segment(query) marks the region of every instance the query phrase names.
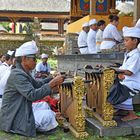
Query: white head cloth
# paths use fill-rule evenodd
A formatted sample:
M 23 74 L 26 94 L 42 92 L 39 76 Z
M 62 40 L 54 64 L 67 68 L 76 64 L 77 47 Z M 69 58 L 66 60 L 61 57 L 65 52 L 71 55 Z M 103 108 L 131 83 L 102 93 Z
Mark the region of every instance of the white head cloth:
M 30 41 L 28 42 L 27 42 L 23 44 L 17 49 L 16 50 L 15 57 L 24 56 L 26 56 L 32 54 L 37 54 L 38 50 L 37 45 L 36 47 L 36 42 L 34 41 Z
M 133 37 L 140 38 L 140 29 L 135 27 L 123 27 L 123 36 L 126 37 Z
M 83 24 L 82 27 L 88 27 L 89 25 L 89 23 L 87 22 Z
M 44 58 L 48 58 L 48 55 L 43 53 L 41 56 L 42 60 Z
M 140 19 L 139 19 L 136 24 L 135 27 L 140 28 Z
M 97 23 L 96 19 L 91 19 L 89 22 L 89 26 L 96 24 L 97 24 Z
M 14 51 L 8 50 L 7 54 L 11 56 L 13 55 Z

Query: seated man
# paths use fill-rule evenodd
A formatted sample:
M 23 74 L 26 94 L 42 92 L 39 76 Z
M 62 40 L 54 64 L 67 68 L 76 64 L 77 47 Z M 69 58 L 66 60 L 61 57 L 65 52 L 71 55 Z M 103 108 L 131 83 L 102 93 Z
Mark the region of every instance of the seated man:
M 39 80 L 37 81 L 32 78 L 30 74 L 30 71 L 34 69 L 36 64 L 36 54 L 38 51 L 36 44 L 34 41 L 30 41 L 25 43 L 19 47 L 16 51 L 15 58 L 16 56 L 16 67 L 12 69 L 9 78 L 8 78 L 6 87 L 3 95 L 2 106 L 0 113 L 0 130 L 3 130 L 7 132 L 10 132 L 19 134 L 32 137 L 36 136 L 36 129 L 40 131 L 46 131 L 56 127 L 57 126 L 57 122 L 55 120 L 55 114 L 54 116 L 51 110 L 47 110 L 41 109 L 33 113 L 34 108 L 34 106 L 32 110 L 32 102 L 39 100 L 51 94 L 51 92 L 55 87 L 61 85 L 64 79 L 63 76 L 59 75 L 53 79 L 49 78 L 47 78 L 43 80 Z M 48 120 L 44 119 L 47 115 Z M 43 123 L 47 124 L 42 126 L 42 123 Z M 36 114 L 36 112 L 39 116 L 39 118 Z M 49 126 L 46 128 L 46 125 Z
M 124 27 L 123 29 L 124 43 L 127 50 L 126 54 L 125 52 L 125 57 L 122 65 L 119 69 L 124 73 L 122 74 L 120 74 L 119 77 L 122 81 L 120 82 L 123 88 L 127 89 L 126 91 L 122 90 L 121 95 L 122 96 L 123 94 L 125 98 L 126 94 L 128 95 L 124 101 L 115 105 L 115 108 L 120 109 L 122 109 L 128 111 L 128 115 L 121 119 L 124 121 L 132 120 L 135 119 L 140 118 L 140 117 L 136 115 L 137 114 L 133 111 L 134 107 L 133 109 L 132 99 L 136 92 L 137 93 L 140 89 L 140 53 L 137 47 L 140 42 L 140 29 L 139 29 L 135 27 L 127 28 L 129 27 Z M 112 94 L 114 97 L 113 93 L 112 91 Z
M 48 55 L 43 53 L 41 56 L 42 62 L 38 63 L 36 66 L 36 73 L 37 71 L 36 77 L 39 78 L 43 78 L 47 77 L 50 73 L 51 69 L 50 66 L 47 61 L 48 59 Z

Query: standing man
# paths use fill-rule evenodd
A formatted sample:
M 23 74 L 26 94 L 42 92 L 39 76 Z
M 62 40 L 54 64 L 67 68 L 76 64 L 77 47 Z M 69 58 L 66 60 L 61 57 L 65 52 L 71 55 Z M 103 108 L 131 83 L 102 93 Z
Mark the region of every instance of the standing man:
M 53 89 L 54 88 L 58 86 L 63 82 L 64 78 L 60 75 L 51 80 L 50 78 L 46 78 L 46 79 L 40 81 L 40 80 L 36 81 L 30 74 L 30 70 L 31 71 L 35 68 L 36 64 L 36 54 L 38 51 L 38 49 L 35 42 L 34 41 L 30 41 L 25 43 L 19 47 L 16 51 L 15 58 L 16 56 L 16 68 L 12 69 L 9 77 L 7 81 L 7 84 L 3 95 L 2 106 L 0 112 L 0 130 L 2 130 L 8 132 L 15 133 L 27 136 L 32 137 L 36 136 L 36 129 L 42 125 L 37 123 L 33 114 L 32 106 L 32 102 L 39 100 L 50 94 Z M 44 119 L 45 115 L 44 110 L 40 110 L 40 119 Z
M 116 15 L 110 15 L 109 18 L 110 22 L 106 27 L 104 30 L 103 35 L 103 40 L 100 46 L 100 49 L 103 50 L 115 48 L 118 43 L 122 42 L 122 38 L 118 30 L 117 29 L 117 28 L 119 24 L 119 17 Z
M 98 53 L 101 52 L 100 49 L 101 42 L 103 41 L 103 32 L 105 28 L 105 21 L 104 20 L 100 20 L 100 22 L 99 20 L 97 24 L 98 30 L 96 36 L 96 48 Z
M 86 24 L 85 22 L 82 26 L 82 30 L 79 35 L 78 40 L 78 46 L 81 54 L 88 54 L 88 50 L 87 41 L 87 37 L 89 29 L 89 26 L 88 21 Z
M 36 66 L 37 78 L 43 78 L 47 77 L 50 73 L 51 69 L 50 66 L 47 61 L 48 61 L 48 55 L 43 53 L 41 56 L 42 62 L 38 63 Z
M 88 34 L 87 41 L 88 46 L 88 50 L 90 54 L 93 54 L 97 53 L 96 46 L 96 37 L 97 23 L 96 19 L 91 19 L 89 22 L 90 30 Z

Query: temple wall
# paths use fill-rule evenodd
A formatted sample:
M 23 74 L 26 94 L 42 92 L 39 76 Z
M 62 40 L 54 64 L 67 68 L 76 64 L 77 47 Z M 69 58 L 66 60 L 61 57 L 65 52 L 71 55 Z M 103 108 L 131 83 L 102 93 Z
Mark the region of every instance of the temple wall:
M 33 40 L 33 37 L 29 35 L 19 34 L 0 34 L 0 55 L 3 54 L 4 54 L 8 51 L 6 50 L 14 50 L 19 47 L 19 46 L 25 42 L 32 40 Z M 64 42 L 64 37 L 61 37 L 53 35 L 51 36 L 42 36 L 40 40 L 39 41 L 39 46 L 38 46 L 40 50 L 40 54 L 41 52 L 45 52 L 50 53 L 48 48 L 50 47 L 51 48 L 56 47 L 54 46 L 61 47 L 62 47 Z

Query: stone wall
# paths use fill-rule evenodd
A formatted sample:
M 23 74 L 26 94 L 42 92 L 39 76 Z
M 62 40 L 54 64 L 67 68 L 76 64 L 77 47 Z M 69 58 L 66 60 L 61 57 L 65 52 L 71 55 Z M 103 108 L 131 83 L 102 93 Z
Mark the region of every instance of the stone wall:
M 0 34 L 0 55 L 3 54 L 4 54 L 8 51 L 6 50 L 17 50 L 15 49 L 19 47 L 19 46 L 25 42 L 32 40 L 33 38 L 32 36 L 23 34 Z M 54 36 L 42 36 L 40 40 L 39 41 L 39 47 L 38 45 L 41 54 L 42 52 L 51 53 L 52 49 L 56 46 L 58 47 L 62 47 L 64 42 L 64 37 Z

